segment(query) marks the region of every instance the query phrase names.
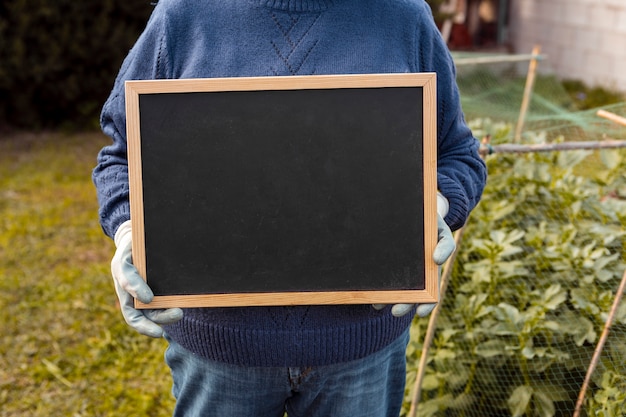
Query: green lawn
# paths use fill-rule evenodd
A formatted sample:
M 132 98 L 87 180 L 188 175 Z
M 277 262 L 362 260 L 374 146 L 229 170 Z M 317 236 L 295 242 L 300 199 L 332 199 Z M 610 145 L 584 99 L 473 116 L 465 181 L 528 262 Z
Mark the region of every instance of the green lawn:
M 90 178 L 97 152 L 109 140 L 100 133 L 72 134 L 47 133 L 43 134 L 5 134 L 0 137 L 0 320 L 3 336 L 0 340 L 0 416 L 72 416 L 170 416 L 172 411 L 171 378 L 162 358 L 166 343 L 136 334 L 123 322 L 118 309 L 109 270 L 109 263 L 114 250 L 112 242 L 104 236 L 98 223 L 95 191 Z

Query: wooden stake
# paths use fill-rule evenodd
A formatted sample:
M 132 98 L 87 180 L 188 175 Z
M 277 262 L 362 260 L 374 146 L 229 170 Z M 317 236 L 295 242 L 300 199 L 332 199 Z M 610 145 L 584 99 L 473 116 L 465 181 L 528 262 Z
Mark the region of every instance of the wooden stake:
M 514 142 L 518 144 L 521 140 L 521 136 L 527 113 L 534 84 L 536 74 L 538 59 L 541 47 L 537 45 L 533 48 L 532 55 L 533 57 L 530 62 L 526 82 L 522 103 L 516 129 Z
M 614 122 L 621 125 L 626 126 L 626 118 L 620 116 L 602 109 L 599 109 L 596 114 L 601 117 L 605 118 Z
M 613 303 L 608 317 L 607 318 L 602 334 L 595 350 L 583 384 L 577 401 L 573 417 L 579 417 L 581 410 L 590 381 L 599 361 L 601 353 L 608 337 L 609 330 L 612 325 L 614 317 L 620 304 L 624 291 L 626 291 L 626 271 L 625 271 Z
M 457 0 L 449 0 L 449 1 L 440 6 L 440 11 L 449 15 L 443 22 L 441 30 L 442 36 L 446 44 L 448 43 L 450 36 L 454 18 L 457 11 Z
M 460 246 L 465 227 L 465 225 L 455 233 L 456 250 L 445 263 L 445 268 L 440 285 L 439 303 L 430 315 L 427 331 L 424 341 L 422 352 L 419 363 L 409 412 L 407 417 L 415 417 L 417 412 L 417 408 L 421 395 L 421 388 L 426 369 L 426 365 L 429 349 L 434 338 L 434 334 L 436 329 L 436 323 L 447 287 L 456 255 Z

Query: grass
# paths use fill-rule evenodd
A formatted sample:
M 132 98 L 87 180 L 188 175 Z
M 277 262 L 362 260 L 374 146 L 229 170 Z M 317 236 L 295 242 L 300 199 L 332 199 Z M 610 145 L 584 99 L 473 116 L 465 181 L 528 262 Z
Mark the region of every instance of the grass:
M 19 134 L 0 136 L 0 319 L 3 336 L 0 340 L 0 417 L 70 416 L 74 417 L 123 415 L 159 417 L 171 415 L 174 401 L 170 393 L 171 379 L 163 358 L 165 341 L 152 339 L 136 334 L 126 326 L 117 307 L 108 265 L 114 249 L 112 242 L 104 236 L 98 223 L 96 195 L 90 177 L 97 152 L 109 140 L 99 133 L 73 134 Z

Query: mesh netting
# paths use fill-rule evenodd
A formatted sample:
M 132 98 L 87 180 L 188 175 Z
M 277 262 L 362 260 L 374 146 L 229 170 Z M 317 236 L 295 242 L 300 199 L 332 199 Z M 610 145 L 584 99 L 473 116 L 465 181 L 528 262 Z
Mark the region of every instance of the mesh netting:
M 408 353 L 407 397 L 404 416 L 573 416 L 578 405 L 581 416 L 626 416 L 626 301 L 617 293 L 624 280 L 626 241 L 626 149 L 572 150 L 556 152 L 495 153 L 486 157 L 490 175 L 483 199 L 458 237 L 459 247 L 450 275 L 443 301 L 431 320 L 434 337 L 430 340 L 428 319 L 416 320 Z M 465 113 L 477 137 L 490 136 L 492 145 L 512 142 L 524 93 L 528 62 L 459 66 L 459 80 Z M 607 138 L 626 139 L 626 127 L 598 116 L 597 109 L 577 112 L 557 77 L 537 76 L 524 125 L 522 143 L 535 145 L 555 141 L 599 141 Z M 602 108 L 626 117 L 626 102 Z
M 542 132 L 552 138 L 562 135 L 569 141 L 582 140 L 600 140 L 606 137 L 626 139 L 625 127 L 597 115 L 598 109 L 579 111 L 561 82 L 549 71 L 549 60 L 539 60 L 540 71 L 533 81 L 528 109 L 524 118 L 524 135 L 530 135 L 534 132 Z M 489 57 L 495 61 L 479 64 L 472 64 L 476 59 L 460 54 L 457 58 L 458 80 L 464 112 L 468 120 L 487 117 L 491 119 L 516 125 L 519 119 L 527 81 L 528 61 L 510 62 L 495 62 L 499 57 Z M 626 115 L 626 100 L 618 103 L 603 106 L 603 109 L 617 114 Z

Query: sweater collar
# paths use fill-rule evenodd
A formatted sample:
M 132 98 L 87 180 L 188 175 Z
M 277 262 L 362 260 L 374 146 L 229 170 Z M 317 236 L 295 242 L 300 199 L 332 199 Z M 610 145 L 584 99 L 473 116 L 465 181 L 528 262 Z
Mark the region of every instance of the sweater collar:
M 333 0 L 260 0 L 261 5 L 269 8 L 292 12 L 317 12 L 325 10 L 333 4 Z

